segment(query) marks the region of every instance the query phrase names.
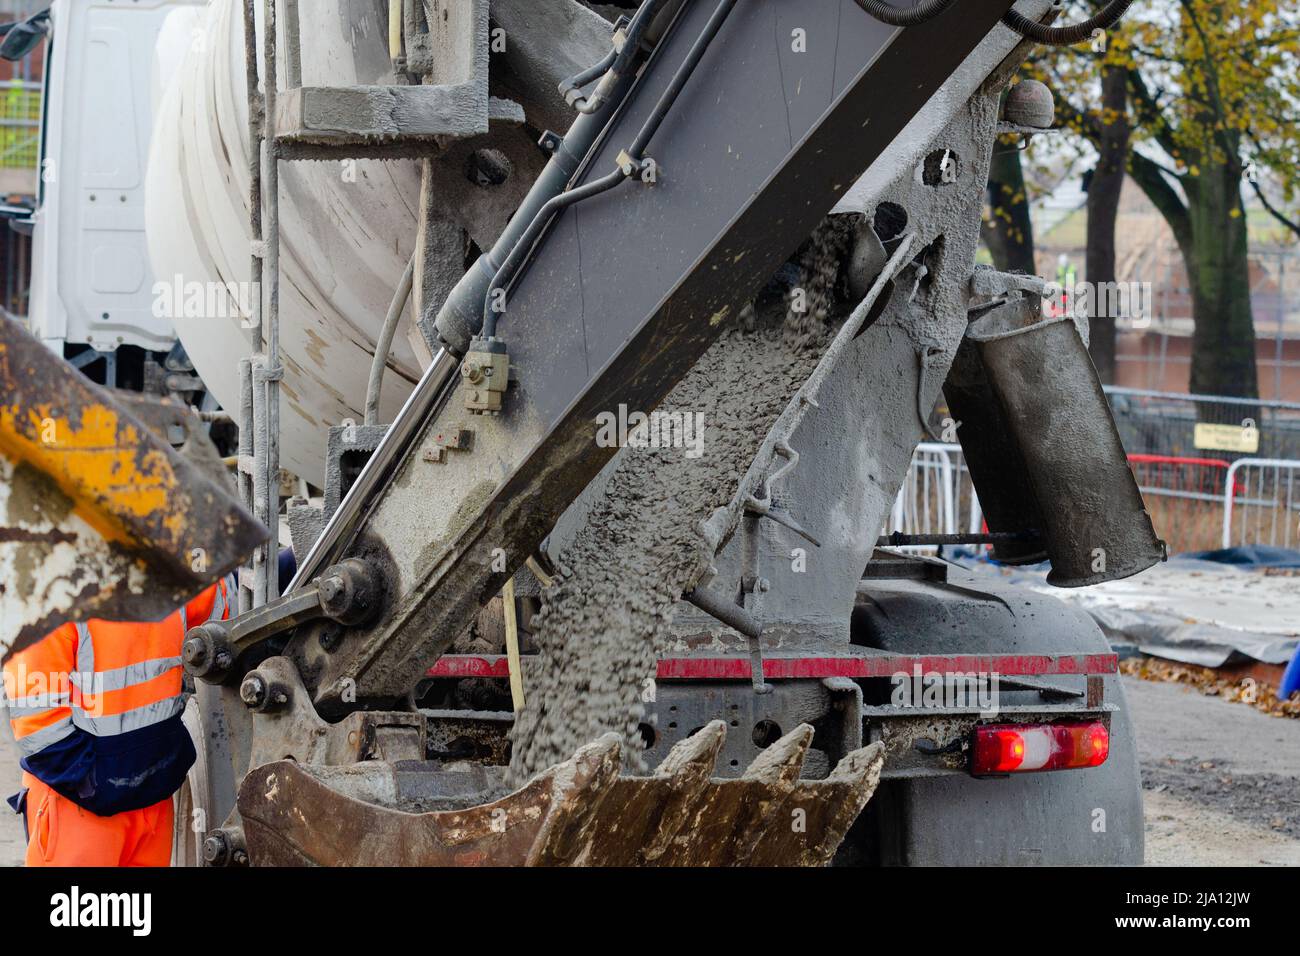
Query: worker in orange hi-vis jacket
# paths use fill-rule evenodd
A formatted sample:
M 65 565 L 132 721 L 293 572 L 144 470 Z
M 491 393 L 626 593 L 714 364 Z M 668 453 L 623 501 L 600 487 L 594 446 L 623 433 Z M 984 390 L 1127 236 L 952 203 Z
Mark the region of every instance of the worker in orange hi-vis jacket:
M 23 790 L 9 800 L 15 811 L 25 814 L 29 836 L 27 866 L 169 866 L 173 831 L 173 798 L 197 756 L 182 719 L 183 695 L 182 643 L 188 627 L 228 618 L 235 587 L 229 578 L 219 581 L 160 623 L 98 621 L 63 625 L 38 642 L 13 655 L 4 665 L 4 685 L 11 725 L 22 755 Z

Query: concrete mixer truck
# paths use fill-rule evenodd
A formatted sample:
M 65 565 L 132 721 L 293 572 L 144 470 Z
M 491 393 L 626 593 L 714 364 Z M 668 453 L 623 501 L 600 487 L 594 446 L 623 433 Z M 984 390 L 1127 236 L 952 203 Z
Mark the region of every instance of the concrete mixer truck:
M 121 106 L 121 94 L 91 90 L 115 56 L 130 64 L 134 127 L 48 140 L 86 153 L 86 176 L 61 181 L 57 201 L 81 231 L 57 244 L 151 308 L 129 335 L 162 353 L 173 330 L 202 387 L 240 426 L 231 458 L 248 507 L 293 546 L 297 574 L 282 582 L 269 544 L 241 570 L 241 614 L 190 631 L 183 655 L 195 689 L 186 714 L 200 757 L 180 798 L 177 860 L 211 865 L 356 864 L 1140 863 L 1142 797 L 1115 654 L 1087 615 L 1045 596 L 916 553 L 918 545 L 988 546 L 1004 564 L 1050 562 L 1049 584 L 1076 588 L 1133 574 L 1163 558 L 1086 350 L 1086 321 L 1043 314 L 1044 282 L 977 265 L 979 226 L 991 153 L 1052 128 L 1051 93 L 1017 75 L 1034 43 L 1075 44 L 1116 23 L 1129 3 L 1113 0 L 1086 21 L 1061 25 L 1052 0 L 658 0 L 612 4 L 553 0 L 218 0 L 208 3 L 55 3 L 56 47 L 67 36 L 50 97 Z M 971 535 L 881 537 L 881 529 L 938 407 L 962 447 L 988 526 Z M 144 103 L 152 114 L 146 174 L 132 189 L 108 190 L 97 177 L 141 158 Z M 132 256 L 85 237 L 129 209 Z M 113 330 L 114 310 L 93 304 L 86 326 Z M 310 492 L 283 502 L 284 473 Z

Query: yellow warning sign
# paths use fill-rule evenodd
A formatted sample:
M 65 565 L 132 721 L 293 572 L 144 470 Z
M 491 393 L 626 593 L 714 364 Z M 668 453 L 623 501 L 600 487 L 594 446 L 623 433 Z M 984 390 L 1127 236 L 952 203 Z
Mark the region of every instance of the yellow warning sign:
M 1257 454 L 1259 447 L 1259 429 L 1250 424 L 1245 426 L 1220 424 L 1197 423 L 1194 430 L 1194 444 L 1197 449 L 1223 451 L 1250 454 Z

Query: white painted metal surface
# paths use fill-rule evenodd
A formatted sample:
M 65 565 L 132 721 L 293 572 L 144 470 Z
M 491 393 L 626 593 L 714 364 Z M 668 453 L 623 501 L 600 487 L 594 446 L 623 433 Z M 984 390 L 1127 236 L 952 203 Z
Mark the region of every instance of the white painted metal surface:
M 153 118 L 155 43 L 164 22 L 178 7 L 193 6 L 203 0 L 135 0 L 132 4 L 102 0 L 56 0 L 52 8 L 54 36 L 47 72 L 40 208 L 35 215 L 31 317 L 33 333 L 58 351 L 65 344 L 87 344 L 106 352 L 126 343 L 153 350 L 168 350 L 175 339 L 169 319 L 153 314 L 153 280 L 145 240 L 145 172 Z
M 364 394 L 375 338 L 414 245 L 419 172 L 411 161 L 284 162 L 281 173 L 281 348 L 285 370 L 281 406 L 281 465 L 320 484 L 327 427 L 363 419 Z M 203 379 L 225 408 L 238 408 L 237 361 L 250 353 L 250 334 L 241 307 L 255 291 L 249 288 L 247 128 L 241 5 L 231 0 L 214 0 L 161 102 L 150 159 L 146 213 L 150 253 L 156 273 L 182 294 L 170 296 L 175 327 Z M 341 86 L 391 81 L 382 12 L 378 5 L 316 0 L 304 14 L 303 83 Z M 390 422 L 421 372 L 411 340 L 410 312 L 392 347 L 380 418 Z

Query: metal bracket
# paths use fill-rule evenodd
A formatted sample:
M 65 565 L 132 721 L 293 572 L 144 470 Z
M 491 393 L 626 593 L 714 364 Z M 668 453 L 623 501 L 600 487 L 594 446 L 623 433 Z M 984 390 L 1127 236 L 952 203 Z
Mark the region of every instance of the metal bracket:
M 787 462 L 763 479 L 758 491 L 747 498 L 744 507 L 747 512 L 762 517 L 766 517 L 787 528 L 817 547 L 821 546 L 819 541 L 808 532 L 789 514 L 774 508 L 772 504 L 771 485 L 797 466 L 799 454 L 783 438 L 773 445 L 773 457 L 784 458 Z
M 434 441 L 434 447 L 426 449 L 421 458 L 427 462 L 441 464 L 448 462 L 448 453 L 454 450 L 467 452 L 471 450 L 473 442 L 473 430 L 459 427 L 455 427 L 435 436 Z
M 300 624 L 325 617 L 343 624 L 360 624 L 368 620 L 379 607 L 380 587 L 375 571 L 363 559 L 351 558 L 329 568 L 310 584 L 229 621 L 210 622 L 188 630 L 182 649 L 183 666 L 192 676 L 210 683 L 222 683 L 230 673 L 239 655 L 251 647 Z
M 684 600 L 745 636 L 749 647 L 751 666 L 751 679 L 754 692 L 760 694 L 772 693 L 772 685 L 765 683 L 761 648 L 762 624 L 743 607 L 722 597 L 706 588 L 697 588 L 683 594 Z
M 510 359 L 504 342 L 495 337 L 490 339 L 476 338 L 461 364 L 461 372 L 464 388 L 464 401 L 466 409 L 475 414 L 495 415 L 500 413 L 504 404 L 504 397 L 510 381 Z

